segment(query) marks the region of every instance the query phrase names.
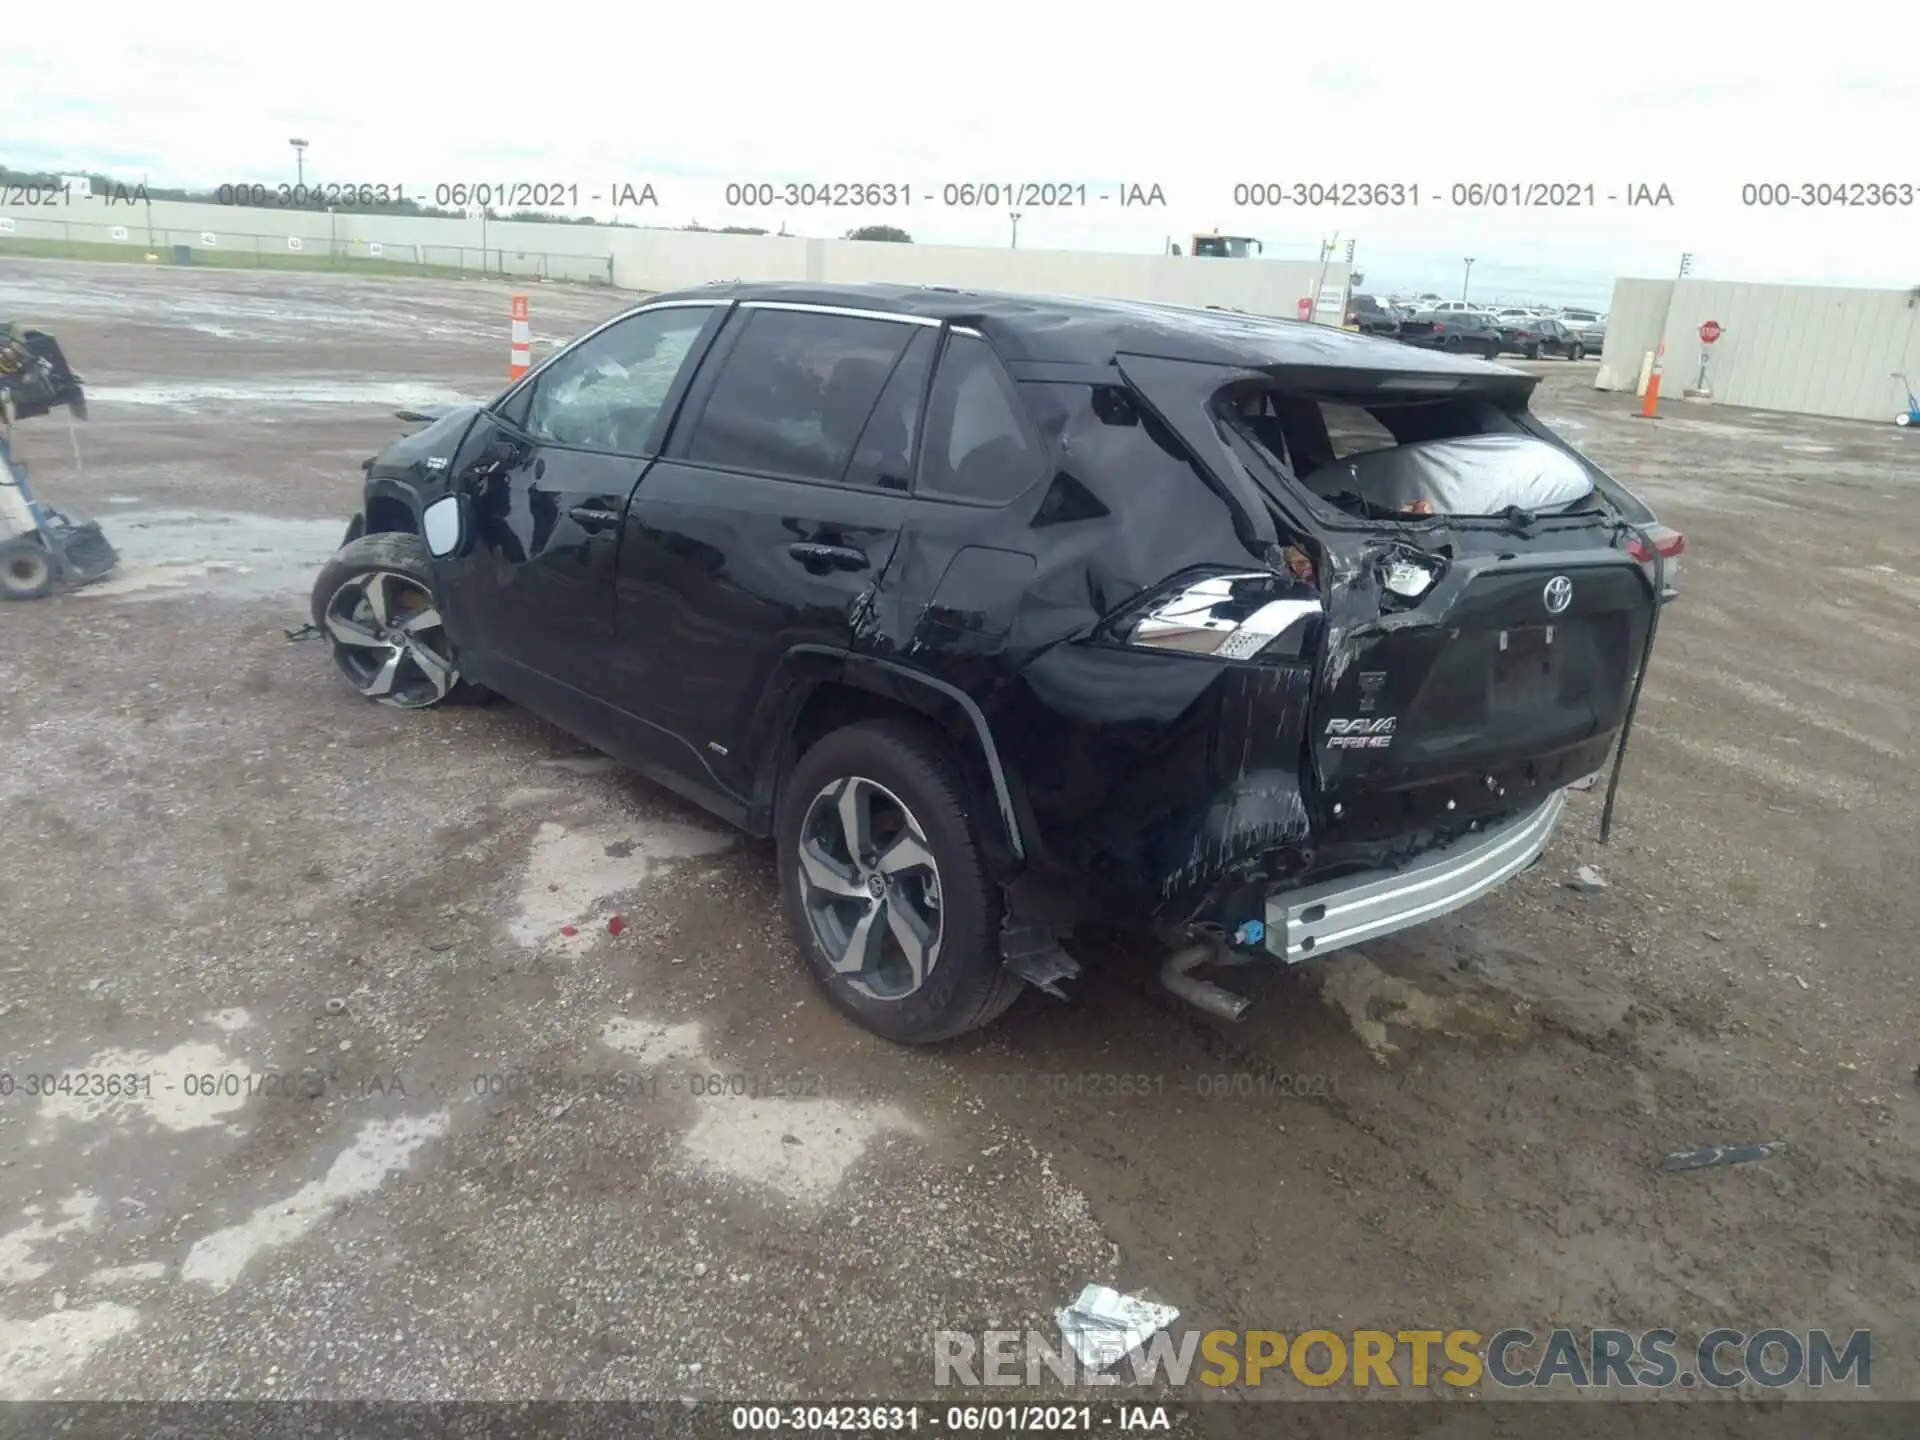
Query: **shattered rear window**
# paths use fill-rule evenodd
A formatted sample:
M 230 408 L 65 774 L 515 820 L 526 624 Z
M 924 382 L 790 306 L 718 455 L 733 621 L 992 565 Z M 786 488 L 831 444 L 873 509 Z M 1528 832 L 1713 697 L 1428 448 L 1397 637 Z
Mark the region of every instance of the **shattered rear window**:
M 1596 489 L 1592 473 L 1578 457 L 1525 431 L 1509 411 L 1483 394 L 1384 398 L 1379 394 L 1325 397 L 1274 387 L 1253 387 L 1222 397 L 1222 407 L 1233 428 L 1284 473 L 1331 506 L 1363 519 L 1410 519 L 1428 516 L 1496 517 L 1517 509 L 1534 514 L 1580 509 Z

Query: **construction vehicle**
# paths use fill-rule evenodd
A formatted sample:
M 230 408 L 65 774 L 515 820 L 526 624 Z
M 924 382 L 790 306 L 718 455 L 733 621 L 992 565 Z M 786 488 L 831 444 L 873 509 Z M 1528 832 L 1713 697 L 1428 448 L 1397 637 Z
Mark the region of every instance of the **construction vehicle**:
M 62 586 L 77 586 L 102 578 L 118 565 L 118 556 L 96 523 L 54 508 L 36 498 L 29 486 L 26 465 L 15 456 L 13 430 L 16 422 L 43 417 L 63 406 L 69 411 L 69 423 L 87 417 L 82 381 L 70 368 L 55 338 L 44 332 L 0 323 L 0 599 L 40 599 Z

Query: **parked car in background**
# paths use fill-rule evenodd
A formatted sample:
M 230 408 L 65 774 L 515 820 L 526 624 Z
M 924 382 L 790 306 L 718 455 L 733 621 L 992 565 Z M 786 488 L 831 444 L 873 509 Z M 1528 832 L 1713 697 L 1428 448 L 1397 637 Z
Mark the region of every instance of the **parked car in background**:
M 1488 313 L 1483 306 L 1465 301 L 1441 301 L 1431 304 L 1428 313 L 1447 314 L 1461 313 L 1476 314 L 1484 314 Z
M 1376 295 L 1356 293 L 1350 297 L 1345 319 L 1346 327 L 1368 334 L 1395 335 L 1403 315 L 1393 304 Z
M 1604 348 L 1606 332 L 1606 315 L 1587 309 L 1562 309 L 1558 318 L 1578 336 L 1583 352 L 1590 355 L 1599 355 Z
M 1668 552 L 1648 510 L 1529 411 L 1537 375 L 1322 327 L 1206 310 L 906 286 L 731 282 L 653 297 L 562 347 L 488 403 L 402 417 L 425 425 L 368 460 L 356 517 L 313 587 L 313 615 L 346 679 L 369 700 L 415 710 L 498 692 L 766 840 L 799 957 L 836 1008 L 890 1040 L 930 1043 L 991 1022 L 1028 985 L 1054 992 L 1079 970 L 1058 939 L 1087 924 L 1168 933 L 1167 986 L 1210 1013 L 1237 1016 L 1247 1002 L 1187 973 L 1210 958 L 1298 965 L 1473 903 L 1539 857 L 1575 786 L 1615 757 L 1650 657 Z
M 1489 317 L 1470 311 L 1428 311 L 1402 321 L 1395 337 L 1407 344 L 1480 356 L 1489 359 L 1497 357 L 1502 351 L 1502 334 Z
M 1545 356 L 1579 360 L 1588 352 L 1580 335 L 1562 321 L 1550 318 L 1524 318 L 1504 322 L 1499 326 L 1502 352 L 1518 354 L 1532 360 Z

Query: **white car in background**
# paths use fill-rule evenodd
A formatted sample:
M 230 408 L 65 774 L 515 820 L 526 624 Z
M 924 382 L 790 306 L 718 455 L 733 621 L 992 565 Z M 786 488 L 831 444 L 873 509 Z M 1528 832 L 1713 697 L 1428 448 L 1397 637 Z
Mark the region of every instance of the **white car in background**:
M 1589 309 L 1570 308 L 1561 310 L 1557 318 L 1578 336 L 1583 349 L 1588 353 L 1598 356 L 1604 348 L 1606 329 L 1606 315 Z

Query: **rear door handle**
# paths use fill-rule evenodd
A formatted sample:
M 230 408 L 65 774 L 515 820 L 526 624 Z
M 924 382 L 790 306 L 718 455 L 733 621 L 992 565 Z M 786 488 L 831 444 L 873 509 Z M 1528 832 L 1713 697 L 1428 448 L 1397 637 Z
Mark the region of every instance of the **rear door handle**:
M 583 529 L 591 533 L 619 524 L 623 517 L 619 511 L 586 505 L 569 508 L 568 517 Z
M 818 572 L 829 570 L 863 570 L 869 568 L 869 559 L 864 552 L 854 547 L 811 542 L 796 542 L 788 546 L 788 553 L 810 570 Z

